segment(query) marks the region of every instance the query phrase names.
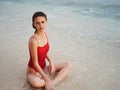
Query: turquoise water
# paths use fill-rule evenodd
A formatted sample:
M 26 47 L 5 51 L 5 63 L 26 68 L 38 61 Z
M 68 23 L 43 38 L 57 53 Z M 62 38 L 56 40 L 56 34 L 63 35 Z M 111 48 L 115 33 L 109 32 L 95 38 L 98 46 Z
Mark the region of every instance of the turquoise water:
M 64 18 L 68 17 L 66 16 L 74 18 L 76 21 L 76 23 L 74 25 L 72 22 L 67 25 L 68 26 L 62 25 L 60 26 L 65 28 L 68 27 L 75 27 L 76 29 L 76 24 L 77 22 L 78 26 L 80 25 L 81 21 L 79 17 L 82 16 L 91 17 L 91 21 L 94 17 L 102 21 L 99 23 L 107 23 L 106 29 L 102 30 L 98 32 L 94 32 L 94 31 L 89 33 L 89 32 L 83 33 L 81 34 L 85 34 L 83 35 L 94 33 L 94 34 L 97 38 L 101 37 L 101 38 L 113 41 L 119 41 L 120 39 L 120 29 L 119 31 L 120 24 L 119 26 L 120 18 L 120 1 L 104 0 L 100 1 L 96 0 L 89 1 L 73 0 L 75 1 L 69 0 L 65 1 L 49 0 L 45 1 L 45 0 L 38 1 L 40 0 L 36 0 L 36 2 L 33 1 L 35 0 L 18 0 L 1 0 L 0 3 L 0 19 L 1 23 L 0 24 L 4 26 L 3 24 L 5 23 L 14 21 L 14 19 L 20 20 L 24 22 L 21 23 L 25 22 L 25 18 L 27 21 L 30 20 L 31 16 L 33 13 L 33 12 L 41 10 L 47 13 L 49 18 L 51 18 L 48 20 L 54 19 L 54 20 L 61 16 L 64 16 Z M 2 27 L 1 30 L 3 30 Z M 72 24 L 73 26 L 70 25 Z M 7 22 L 6 20 L 7 18 Z M 20 23 L 19 21 L 18 23 Z M 92 24 L 92 21 L 91 22 Z M 109 22 L 106 22 L 107 21 Z
M 46 30 L 49 34 L 49 41 L 51 45 L 51 55 L 54 62 L 59 62 L 68 61 L 73 63 L 73 67 L 67 79 L 62 83 L 56 87 L 56 90 L 67 90 L 65 89 L 74 90 L 119 90 L 120 88 L 119 84 L 120 82 L 120 42 L 120 0 L 66 0 L 62 1 L 54 0 L 0 0 L 0 43 L 1 41 L 0 47 L 2 47 L 0 50 L 0 65 L 0 71 L 1 80 L 0 82 L 1 90 L 34 90 L 26 83 L 22 86 L 24 80 L 20 77 L 25 77 L 25 74 L 21 75 L 21 72 L 24 73 L 29 57 L 27 45 L 29 37 L 33 34 L 34 30 L 32 26 L 31 18 L 34 12 L 39 11 L 43 11 L 47 14 L 48 18 L 48 25 Z M 11 68 L 15 68 L 14 70 L 15 72 L 12 71 Z M 19 64 L 22 67 L 18 69 Z M 16 77 L 18 79 L 13 79 Z M 7 83 L 10 81 L 12 83 Z M 17 82 L 13 82 L 16 80 Z M 13 72 L 15 75 L 14 77 Z

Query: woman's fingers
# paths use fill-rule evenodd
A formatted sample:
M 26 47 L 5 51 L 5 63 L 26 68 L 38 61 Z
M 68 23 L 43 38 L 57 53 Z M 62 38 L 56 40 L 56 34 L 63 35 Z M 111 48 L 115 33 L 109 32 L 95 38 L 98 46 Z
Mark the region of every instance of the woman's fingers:
M 45 87 L 45 90 L 53 90 L 52 87 Z
M 50 90 L 50 87 L 46 86 L 45 85 L 45 90 Z

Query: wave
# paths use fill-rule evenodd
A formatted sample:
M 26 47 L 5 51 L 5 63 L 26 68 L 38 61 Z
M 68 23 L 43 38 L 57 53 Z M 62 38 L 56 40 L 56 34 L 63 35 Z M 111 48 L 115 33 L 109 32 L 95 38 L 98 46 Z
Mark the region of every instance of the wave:
M 99 6 L 101 5 L 97 6 L 96 5 L 92 6 L 85 6 L 87 7 L 83 6 L 85 7 L 80 7 L 80 9 L 75 9 L 74 12 L 76 12 L 80 14 L 92 16 L 101 17 L 105 17 L 109 18 L 120 19 L 120 6 L 108 5 L 103 5 Z

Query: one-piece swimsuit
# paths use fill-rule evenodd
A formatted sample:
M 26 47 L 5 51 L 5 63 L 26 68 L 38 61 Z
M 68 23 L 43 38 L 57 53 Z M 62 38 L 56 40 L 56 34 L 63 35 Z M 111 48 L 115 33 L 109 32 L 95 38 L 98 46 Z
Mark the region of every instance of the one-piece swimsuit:
M 47 38 L 47 43 L 43 46 L 38 46 L 37 49 L 37 54 L 39 66 L 43 69 L 44 69 L 46 65 L 46 61 L 44 60 L 46 60 L 46 56 L 49 49 L 49 45 L 48 40 Z M 33 63 L 32 56 L 30 50 L 29 48 L 29 50 L 30 58 L 28 64 L 29 68 L 30 67 L 37 72 L 38 72 L 38 71 L 34 65 Z M 32 37 L 32 38 L 36 38 L 36 39 L 38 43 L 38 39 L 36 37 Z M 46 39 L 47 37 L 45 33 Z

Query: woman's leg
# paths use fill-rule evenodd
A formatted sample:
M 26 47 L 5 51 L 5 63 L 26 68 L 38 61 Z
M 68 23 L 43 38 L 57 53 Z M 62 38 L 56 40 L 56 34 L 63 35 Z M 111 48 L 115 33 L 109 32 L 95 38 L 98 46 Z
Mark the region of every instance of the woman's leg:
M 55 86 L 66 77 L 69 71 L 72 66 L 72 64 L 67 62 L 66 63 L 56 64 L 55 65 L 56 72 L 58 72 L 58 73 L 54 80 L 53 81 L 53 85 Z
M 45 86 L 45 82 L 40 76 L 37 72 L 37 74 L 35 73 L 29 73 L 28 75 L 27 73 L 27 78 L 29 82 L 33 87 L 37 88 L 44 87 Z

